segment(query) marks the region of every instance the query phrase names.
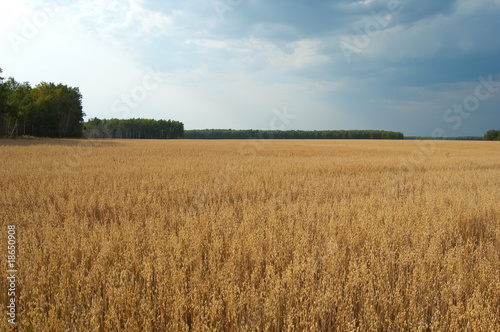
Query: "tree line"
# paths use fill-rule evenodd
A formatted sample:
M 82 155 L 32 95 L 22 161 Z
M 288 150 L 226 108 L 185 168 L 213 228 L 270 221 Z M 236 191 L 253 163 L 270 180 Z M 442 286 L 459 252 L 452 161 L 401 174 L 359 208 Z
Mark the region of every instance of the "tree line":
M 400 132 L 385 131 L 379 130 L 332 130 L 314 131 L 292 130 L 244 130 L 222 129 L 205 129 L 201 130 L 186 130 L 184 134 L 184 139 L 404 139 L 404 135 Z
M 28 81 L 23 83 L 17 82 L 12 76 L 7 79 L 0 77 L 0 136 L 15 137 L 23 135 L 50 137 L 82 137 L 82 125 L 84 114 L 82 106 L 82 96 L 78 88 L 66 86 L 68 85 L 43 82 L 32 88 Z
M 137 139 L 175 139 L 182 138 L 184 134 L 184 126 L 182 122 L 170 120 L 159 120 L 138 118 L 126 119 L 100 119 L 95 117 L 84 123 L 84 136 L 90 138 L 114 138 Z
M 468 136 L 448 137 L 444 137 L 424 136 L 405 136 L 406 141 L 407 140 L 440 140 L 461 141 L 479 141 L 483 140 L 483 136 Z
M 491 141 L 500 141 L 500 130 L 488 130 L 490 131 L 486 132 L 483 138 L 484 140 Z

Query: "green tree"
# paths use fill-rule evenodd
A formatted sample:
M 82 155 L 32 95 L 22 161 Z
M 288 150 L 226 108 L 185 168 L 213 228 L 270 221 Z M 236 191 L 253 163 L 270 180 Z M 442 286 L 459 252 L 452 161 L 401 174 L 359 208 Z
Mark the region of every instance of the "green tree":
M 7 111 L 6 107 L 8 94 L 9 92 L 8 85 L 4 83 L 4 78 L 0 76 L 0 136 L 2 136 L 6 134 L 5 127 L 5 122 L 7 119 Z M 0 67 L 0 75 L 3 71 Z
M 492 141 L 500 141 L 500 130 L 488 130 L 490 131 L 486 132 L 483 139 L 485 140 Z
M 33 89 L 33 120 L 37 123 L 38 128 L 33 128 L 34 135 L 53 137 L 82 137 L 82 132 L 83 116 L 85 116 L 82 107 L 82 97 L 78 88 L 68 87 L 67 85 L 42 82 Z
M 26 134 L 26 125 L 32 114 L 33 104 L 31 92 L 31 87 L 28 82 L 20 83 L 16 82 L 14 78 L 8 78 L 7 84 L 10 90 L 7 99 L 7 114 L 9 118 L 9 123 L 11 124 L 9 136 L 13 137 L 19 135 L 19 133 Z
M 27 116 L 30 108 L 29 99 L 30 87 L 28 83 L 20 84 L 14 78 L 10 77 L 4 82 L 2 78 L 0 97 L 1 101 L 0 119 L 2 135 L 12 137 L 17 136 L 19 123 Z

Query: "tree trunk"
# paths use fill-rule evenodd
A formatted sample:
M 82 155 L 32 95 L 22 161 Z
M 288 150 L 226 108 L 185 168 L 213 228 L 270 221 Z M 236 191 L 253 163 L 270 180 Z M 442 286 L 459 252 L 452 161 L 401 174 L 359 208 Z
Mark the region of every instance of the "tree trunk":
M 14 131 L 16 130 L 18 123 L 17 118 L 14 125 L 14 126 L 9 136 L 10 137 L 14 137 L 13 134 L 14 136 Z

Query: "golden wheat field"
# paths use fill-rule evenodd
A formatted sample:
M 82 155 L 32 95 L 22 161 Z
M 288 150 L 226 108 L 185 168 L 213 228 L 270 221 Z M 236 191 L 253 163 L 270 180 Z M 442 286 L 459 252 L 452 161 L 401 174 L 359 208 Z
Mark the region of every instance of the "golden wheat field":
M 0 206 L 2 262 L 1 295 L 4 311 L 0 329 L 6 331 L 13 326 L 7 319 L 7 225 L 16 225 L 16 327 L 21 331 L 500 331 L 500 145 L 495 142 L 458 142 L 282 140 L 265 141 L 99 140 L 0 140 Z

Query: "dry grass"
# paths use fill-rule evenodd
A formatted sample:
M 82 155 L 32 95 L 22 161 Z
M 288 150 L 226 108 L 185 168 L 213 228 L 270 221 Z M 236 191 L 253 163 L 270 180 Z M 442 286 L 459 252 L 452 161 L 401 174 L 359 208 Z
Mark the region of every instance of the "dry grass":
M 106 141 L 79 148 L 76 141 L 5 141 L 0 141 L 0 192 L 1 248 L 6 248 L 7 223 L 18 225 L 18 330 L 55 331 L 243 331 L 247 330 L 292 331 L 459 331 L 500 331 L 500 146 L 494 142 L 439 142 L 432 153 L 415 163 L 403 161 L 419 147 L 408 141 L 290 141 L 255 142 L 254 146 L 242 141 Z M 6 304 L 6 277 L 0 281 L 1 300 Z M 0 328 L 7 331 L 5 313 Z

